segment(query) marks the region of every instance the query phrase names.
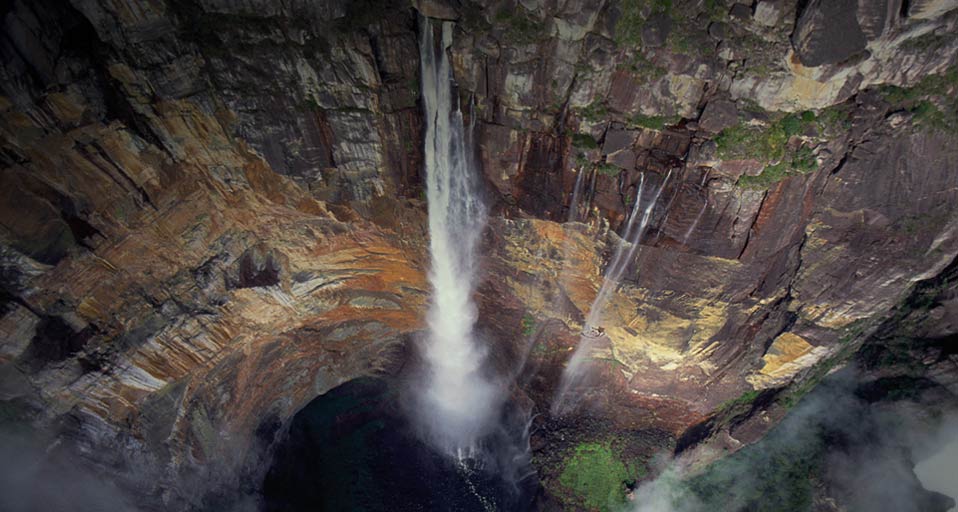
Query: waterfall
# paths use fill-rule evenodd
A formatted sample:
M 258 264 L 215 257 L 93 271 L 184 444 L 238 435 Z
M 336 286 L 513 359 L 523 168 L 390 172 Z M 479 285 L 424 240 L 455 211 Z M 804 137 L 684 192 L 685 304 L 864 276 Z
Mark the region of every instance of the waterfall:
M 585 169 L 579 169 L 575 183 L 569 207 L 568 222 L 576 222 L 578 215 L 578 203 L 581 192 L 583 176 L 585 173 Z
M 485 225 L 486 210 L 478 192 L 478 180 L 472 155 L 471 126 L 466 132 L 454 87 L 447 52 L 452 43 L 452 22 L 442 22 L 440 48 L 435 48 L 433 23 L 422 17 L 420 43 L 422 94 L 425 113 L 425 168 L 426 172 L 431 265 L 428 277 L 433 291 L 427 315 L 428 330 L 422 348 L 426 372 L 414 399 L 417 405 L 412 415 L 428 441 L 440 449 L 460 458 L 468 457 L 498 411 L 498 393 L 495 386 L 484 377 L 481 369 L 485 354 L 477 344 L 473 330 L 479 313 L 473 299 L 476 276 L 476 251 L 480 235 Z
M 708 199 L 706 199 L 702 207 L 692 223 L 687 230 L 684 235 L 682 241 L 683 245 L 687 244 L 688 240 L 700 221 L 706 210 L 708 206 Z
M 611 261 L 604 272 L 602 284 L 590 308 L 579 342 L 562 375 L 559 388 L 553 401 L 552 410 L 553 414 L 561 414 L 576 404 L 568 402 L 568 393 L 582 382 L 585 371 L 583 364 L 590 356 L 595 342 L 595 333 L 600 324 L 602 313 L 609 299 L 619 284 L 624 273 L 633 260 L 659 197 L 665 188 L 671 175 L 670 170 L 661 185 L 655 191 L 652 198 L 643 209 L 642 207 L 645 184 L 645 174 L 641 175 L 636 198 L 621 237 L 617 244 Z

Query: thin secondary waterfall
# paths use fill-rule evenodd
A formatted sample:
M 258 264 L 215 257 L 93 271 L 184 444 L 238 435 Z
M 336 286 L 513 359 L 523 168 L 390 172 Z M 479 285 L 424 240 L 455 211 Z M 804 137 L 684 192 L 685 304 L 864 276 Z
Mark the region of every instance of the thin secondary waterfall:
M 702 207 L 692 223 L 687 230 L 684 235 L 682 241 L 683 244 L 687 244 L 688 240 L 694 231 L 700 221 L 706 210 L 708 206 L 708 200 L 706 199 Z
M 416 395 L 417 406 L 414 416 L 429 441 L 439 448 L 461 458 L 469 456 L 477 441 L 487 430 L 498 409 L 498 394 L 494 385 L 483 376 L 481 369 L 485 354 L 477 345 L 473 330 L 479 313 L 473 299 L 476 274 L 476 248 L 486 220 L 486 209 L 480 198 L 472 151 L 471 126 L 467 133 L 454 89 L 447 52 L 452 43 L 452 22 L 442 22 L 440 46 L 436 47 L 431 20 L 422 17 L 420 43 L 422 92 L 425 114 L 425 158 L 431 262 L 429 277 L 433 295 L 427 315 L 428 332 L 422 349 L 427 372 Z
M 655 206 L 671 175 L 670 170 L 661 185 L 656 189 L 651 200 L 642 208 L 645 185 L 645 175 L 641 174 L 637 195 L 621 238 L 618 242 L 612 259 L 605 271 L 602 284 L 591 306 L 577 347 L 563 372 L 558 391 L 553 401 L 552 410 L 553 414 L 561 414 L 576 404 L 569 402 L 569 392 L 580 384 L 584 376 L 585 369 L 583 364 L 590 356 L 605 306 L 618 285 L 625 271 L 631 263 L 642 239 Z
M 568 218 L 568 222 L 576 222 L 578 215 L 578 204 L 582 186 L 583 177 L 585 173 L 585 169 L 579 169 L 573 190 L 573 193 L 570 202 Z

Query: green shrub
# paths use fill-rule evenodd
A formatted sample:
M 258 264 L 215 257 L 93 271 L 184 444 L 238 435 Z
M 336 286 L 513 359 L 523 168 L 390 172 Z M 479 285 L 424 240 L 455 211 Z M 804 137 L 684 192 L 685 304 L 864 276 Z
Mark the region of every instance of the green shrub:
M 536 320 L 534 316 L 527 312 L 523 316 L 521 323 L 521 331 L 524 336 L 531 336 L 535 331 L 536 324 Z
M 598 121 L 607 117 L 609 113 L 607 108 L 601 100 L 596 100 L 584 107 L 577 109 L 582 118 L 589 121 Z
M 681 119 L 677 116 L 648 116 L 638 113 L 631 117 L 629 121 L 632 126 L 647 128 L 657 130 L 662 130 L 667 126 L 676 124 Z
M 612 448 L 612 442 L 591 442 L 579 444 L 566 459 L 559 480 L 560 484 L 573 493 L 587 509 L 608 512 L 618 510 L 625 504 L 626 484 L 632 485 L 639 478 L 645 475 L 645 466 L 629 467 Z
M 596 140 L 589 134 L 585 133 L 574 133 L 572 136 L 572 143 L 575 147 L 579 148 L 588 149 L 594 149 L 598 148 L 598 144 Z
M 618 167 L 608 163 L 601 163 L 598 167 L 598 172 L 604 175 L 614 177 L 622 172 L 622 169 Z

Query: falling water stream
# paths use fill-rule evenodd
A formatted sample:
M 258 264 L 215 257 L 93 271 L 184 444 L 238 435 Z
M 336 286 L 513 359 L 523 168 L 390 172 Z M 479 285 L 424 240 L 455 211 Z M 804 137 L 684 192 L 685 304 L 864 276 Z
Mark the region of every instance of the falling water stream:
M 570 202 L 568 218 L 569 223 L 577 221 L 578 213 L 578 205 L 582 187 L 583 177 L 586 173 L 585 169 L 580 169 L 578 172 Z
M 646 182 L 644 173 L 641 175 L 638 189 L 634 203 L 621 238 L 616 245 L 612 260 L 606 268 L 603 277 L 603 282 L 589 310 L 580 340 L 562 375 L 560 384 L 552 406 L 552 414 L 563 414 L 572 408 L 577 404 L 572 391 L 579 387 L 585 375 L 584 363 L 588 360 L 594 347 L 597 330 L 602 319 L 602 313 L 609 299 L 619 284 L 624 272 L 632 262 L 649 222 L 654 208 L 671 175 L 671 170 L 663 182 L 655 191 L 650 201 L 643 206 L 643 199 Z
M 423 346 L 426 373 L 416 399 L 418 406 L 415 417 L 427 438 L 438 448 L 462 458 L 469 457 L 477 442 L 489 429 L 499 407 L 499 391 L 481 372 L 485 354 L 477 343 L 474 331 L 478 312 L 472 297 L 475 289 L 477 244 L 486 219 L 486 209 L 479 195 L 477 174 L 472 156 L 471 128 L 467 131 L 454 89 L 447 50 L 451 46 L 453 22 L 441 22 L 441 38 L 437 47 L 431 22 L 422 18 L 420 44 L 422 91 L 425 114 L 425 155 L 431 264 L 429 273 L 432 295 L 427 317 L 428 331 Z

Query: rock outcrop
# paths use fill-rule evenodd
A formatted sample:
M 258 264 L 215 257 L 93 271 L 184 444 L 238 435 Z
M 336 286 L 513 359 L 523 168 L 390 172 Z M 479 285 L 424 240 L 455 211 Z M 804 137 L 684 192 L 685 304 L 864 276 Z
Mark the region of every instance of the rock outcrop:
M 563 365 L 574 348 L 631 205 L 664 187 L 639 248 L 605 314 L 603 337 L 591 364 L 598 381 L 585 428 L 543 417 L 536 460 L 555 460 L 577 440 L 615 438 L 635 458 L 665 449 L 691 453 L 696 446 L 736 449 L 761 437 L 805 391 L 860 350 L 888 338 L 917 284 L 951 274 L 958 251 L 958 118 L 958 5 L 950 1 L 692 1 L 346 1 L 292 2 L 197 0 L 47 0 L 4 3 L 0 100 L 0 398 L 4 407 L 24 408 L 33 427 L 51 432 L 154 509 L 194 509 L 260 475 L 251 460 L 267 449 L 294 413 L 315 397 L 350 379 L 400 369 L 421 326 L 428 293 L 416 13 L 456 22 L 452 60 L 463 111 L 475 119 L 480 163 L 493 212 L 485 239 L 479 303 L 495 369 L 520 376 L 516 391 L 547 411 Z M 946 279 L 933 308 L 915 308 L 916 338 L 946 339 L 956 333 L 949 310 L 954 281 Z M 956 394 L 953 355 L 930 362 L 928 380 Z M 571 507 L 582 503 L 561 488 L 555 467 L 539 464 L 548 493 Z M 122 477 L 129 463 L 143 472 Z

